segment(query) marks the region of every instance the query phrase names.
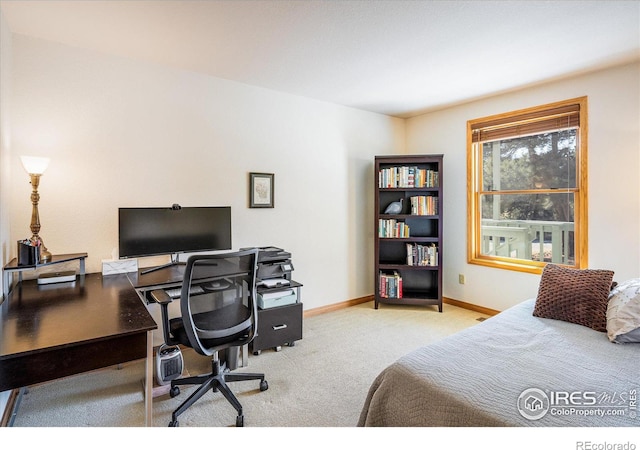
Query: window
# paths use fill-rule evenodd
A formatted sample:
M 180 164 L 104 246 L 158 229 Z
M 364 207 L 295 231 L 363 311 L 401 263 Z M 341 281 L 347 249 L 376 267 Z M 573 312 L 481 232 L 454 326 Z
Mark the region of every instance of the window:
M 468 121 L 468 261 L 472 263 L 515 270 L 537 273 L 549 262 L 577 268 L 587 267 L 587 97 L 580 98 Z

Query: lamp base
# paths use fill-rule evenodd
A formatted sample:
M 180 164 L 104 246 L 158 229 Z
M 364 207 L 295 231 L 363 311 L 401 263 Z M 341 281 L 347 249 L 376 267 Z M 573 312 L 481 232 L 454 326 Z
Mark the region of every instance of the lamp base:
M 47 250 L 46 249 L 42 249 L 40 255 L 40 262 L 44 263 L 49 262 L 50 262 L 52 258 L 52 254 Z

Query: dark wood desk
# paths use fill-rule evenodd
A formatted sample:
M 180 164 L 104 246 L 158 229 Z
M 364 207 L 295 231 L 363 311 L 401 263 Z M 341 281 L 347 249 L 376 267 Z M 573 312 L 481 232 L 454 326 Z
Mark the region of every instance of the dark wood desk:
M 147 425 L 152 425 L 153 343 L 153 332 L 157 325 L 131 285 L 126 275 L 112 275 L 105 277 L 97 273 L 78 276 L 76 282 L 38 286 L 36 280 L 24 281 L 16 286 L 0 307 L 0 391 L 9 390 L 142 358 L 146 358 L 145 407 Z

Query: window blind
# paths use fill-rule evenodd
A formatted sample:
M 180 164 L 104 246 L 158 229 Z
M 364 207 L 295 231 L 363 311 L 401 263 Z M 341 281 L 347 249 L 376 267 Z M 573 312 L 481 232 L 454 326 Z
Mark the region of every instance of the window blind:
M 520 114 L 504 117 L 498 116 L 470 124 L 472 135 L 472 143 L 483 142 L 541 133 L 562 129 L 579 127 L 580 123 L 580 104 L 571 104 L 553 108 L 528 112 Z

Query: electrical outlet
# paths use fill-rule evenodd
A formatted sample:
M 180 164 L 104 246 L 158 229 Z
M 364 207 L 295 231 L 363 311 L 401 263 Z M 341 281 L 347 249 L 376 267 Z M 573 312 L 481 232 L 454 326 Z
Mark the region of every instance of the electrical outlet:
M 465 275 L 463 274 L 459 274 L 459 284 L 465 284 Z

